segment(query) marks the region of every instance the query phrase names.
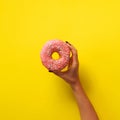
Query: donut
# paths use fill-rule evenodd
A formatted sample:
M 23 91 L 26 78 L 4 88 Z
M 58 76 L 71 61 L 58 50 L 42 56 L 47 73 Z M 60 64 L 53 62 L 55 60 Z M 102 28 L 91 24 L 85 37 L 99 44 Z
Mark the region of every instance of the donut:
M 60 71 L 65 68 L 68 64 L 70 59 L 70 49 L 68 45 L 66 44 L 68 43 L 66 43 L 61 40 L 51 40 L 47 41 L 45 45 L 43 47 L 40 54 L 41 60 L 43 65 L 50 71 Z M 54 59 L 53 60 L 52 55 L 55 51 L 56 52 L 59 54 L 59 59 Z

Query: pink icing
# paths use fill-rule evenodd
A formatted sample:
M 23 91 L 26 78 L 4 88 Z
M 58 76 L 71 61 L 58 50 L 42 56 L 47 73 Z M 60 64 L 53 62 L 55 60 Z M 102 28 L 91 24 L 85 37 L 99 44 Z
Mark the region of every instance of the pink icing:
M 68 65 L 70 58 L 70 49 L 67 44 L 67 43 L 64 42 L 60 40 L 49 40 L 43 47 L 40 55 L 42 63 L 48 70 L 53 71 L 59 71 L 66 67 Z M 53 52 L 57 52 L 60 56 L 60 58 L 56 60 L 52 59 L 52 57 L 51 57 L 53 53 Z

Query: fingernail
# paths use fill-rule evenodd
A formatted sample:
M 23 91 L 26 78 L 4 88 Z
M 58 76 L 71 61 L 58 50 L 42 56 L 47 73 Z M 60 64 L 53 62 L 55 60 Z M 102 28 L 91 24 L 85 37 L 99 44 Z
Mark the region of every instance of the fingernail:
M 68 44 L 71 45 L 68 41 L 64 41 Z
M 50 70 L 49 70 L 48 72 L 54 72 Z

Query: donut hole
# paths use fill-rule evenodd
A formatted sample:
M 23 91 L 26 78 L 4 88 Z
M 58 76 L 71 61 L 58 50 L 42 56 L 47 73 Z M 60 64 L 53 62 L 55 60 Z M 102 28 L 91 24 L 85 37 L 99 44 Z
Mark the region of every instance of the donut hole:
M 58 52 L 53 52 L 52 55 L 52 59 L 57 60 L 61 57 L 60 56 Z

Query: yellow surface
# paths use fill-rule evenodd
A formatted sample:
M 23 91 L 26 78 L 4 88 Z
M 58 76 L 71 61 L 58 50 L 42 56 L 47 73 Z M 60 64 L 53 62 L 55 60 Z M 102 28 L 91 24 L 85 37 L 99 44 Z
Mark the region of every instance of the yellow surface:
M 87 0 L 83 1 L 77 0 L 1 0 L 0 3 L 0 120 L 79 120 L 79 114 L 75 99 L 69 86 L 61 79 L 51 73 L 49 73 L 41 63 L 39 55 L 41 49 L 43 45 L 47 40 L 57 38 L 66 41 L 66 40 L 73 44 L 78 49 L 80 64 L 80 74 L 82 83 L 87 94 L 94 106 L 100 117 L 100 120 L 120 120 L 120 57 L 120 4 L 119 0 L 103 0 L 99 1 L 95 0 Z

